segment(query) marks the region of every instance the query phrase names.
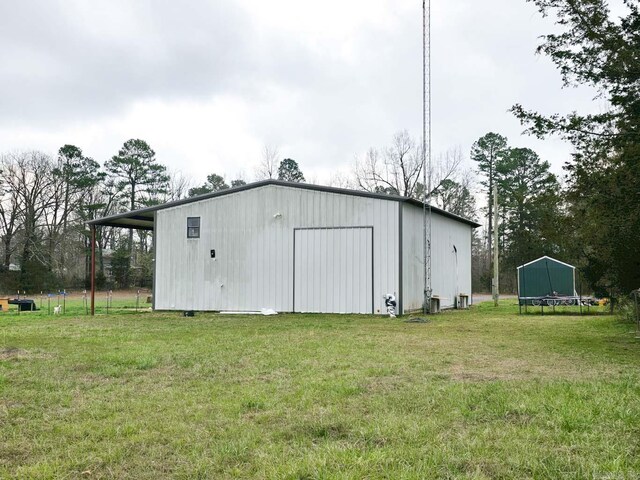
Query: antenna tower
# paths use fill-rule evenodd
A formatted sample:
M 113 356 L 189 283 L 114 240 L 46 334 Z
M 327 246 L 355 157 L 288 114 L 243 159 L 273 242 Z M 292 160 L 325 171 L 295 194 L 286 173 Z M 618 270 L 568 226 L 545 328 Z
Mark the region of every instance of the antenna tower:
M 431 299 L 432 295 L 431 276 L 431 153 L 431 0 L 423 0 L 423 121 L 422 152 L 423 186 L 423 248 L 424 270 L 424 295 L 423 310 L 425 314 L 431 313 Z

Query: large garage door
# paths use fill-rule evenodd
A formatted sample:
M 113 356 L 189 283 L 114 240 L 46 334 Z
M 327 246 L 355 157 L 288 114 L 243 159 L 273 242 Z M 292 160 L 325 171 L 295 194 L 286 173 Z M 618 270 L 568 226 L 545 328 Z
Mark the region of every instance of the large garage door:
M 294 311 L 299 312 L 349 313 L 373 313 L 373 227 L 346 227 L 344 228 L 315 228 L 294 230 Z

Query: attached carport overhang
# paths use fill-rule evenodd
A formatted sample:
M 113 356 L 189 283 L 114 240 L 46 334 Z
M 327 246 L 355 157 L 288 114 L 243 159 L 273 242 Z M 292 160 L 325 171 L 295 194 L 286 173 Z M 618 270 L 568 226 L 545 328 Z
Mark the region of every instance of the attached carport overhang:
M 144 210 L 140 210 L 116 215 L 93 220 L 86 223 L 93 229 L 97 226 L 104 226 L 136 229 L 145 230 L 154 230 L 154 212 L 155 208 L 147 212 Z
M 151 207 L 146 209 L 129 212 L 101 218 L 93 220 L 87 222 L 90 228 L 91 234 L 91 293 L 90 297 L 91 307 L 91 315 L 95 315 L 95 283 L 96 273 L 95 269 L 96 259 L 96 227 L 100 226 L 136 229 L 148 231 L 153 231 L 154 227 L 155 211 L 159 208 L 155 207 Z

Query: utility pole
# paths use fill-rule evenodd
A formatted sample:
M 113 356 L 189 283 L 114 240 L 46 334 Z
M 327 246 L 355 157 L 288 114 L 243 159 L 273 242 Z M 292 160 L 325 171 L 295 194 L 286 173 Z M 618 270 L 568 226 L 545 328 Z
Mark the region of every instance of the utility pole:
M 494 306 L 498 307 L 499 295 L 499 264 L 498 227 L 499 216 L 498 215 L 498 197 L 497 188 L 494 187 L 493 210 L 494 217 L 493 241 L 494 266 L 493 285 L 493 294 Z

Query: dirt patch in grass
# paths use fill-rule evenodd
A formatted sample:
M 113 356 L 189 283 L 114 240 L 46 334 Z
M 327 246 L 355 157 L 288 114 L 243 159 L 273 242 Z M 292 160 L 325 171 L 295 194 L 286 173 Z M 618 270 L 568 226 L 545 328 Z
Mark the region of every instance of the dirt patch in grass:
M 18 359 L 16 360 L 31 359 L 43 359 L 52 358 L 53 354 L 45 352 L 39 351 L 30 351 L 19 348 L 11 347 L 0 349 L 0 360 L 11 360 Z
M 489 374 L 485 373 L 475 372 L 468 372 L 461 369 L 453 370 L 450 378 L 457 381 L 470 382 L 487 382 L 501 380 L 512 380 L 514 377 L 510 375 L 501 375 L 503 376 Z
M 31 351 L 19 348 L 13 347 L 6 348 L 0 349 L 0 360 L 13 360 L 36 359 L 49 359 L 55 356 L 51 353 L 38 350 L 31 350 Z
M 28 445 L 24 444 L 18 446 L 8 445 L 4 445 L 0 444 L 0 465 L 4 465 L 19 464 L 25 463 L 28 459 L 30 454 L 30 449 Z
M 477 353 L 467 356 L 462 362 L 458 361 L 451 365 L 442 373 L 450 375 L 451 380 L 470 382 L 505 381 L 552 380 L 587 380 L 604 378 L 610 375 L 619 373 L 619 369 L 616 365 L 598 364 L 587 364 L 579 358 L 558 355 L 548 352 L 532 354 L 528 351 L 526 358 L 504 357 L 499 359 L 499 354 L 491 355 Z
M 29 355 L 26 350 L 10 347 L 12 348 L 8 348 L 0 349 L 0 360 L 4 360 L 16 358 L 21 358 Z

